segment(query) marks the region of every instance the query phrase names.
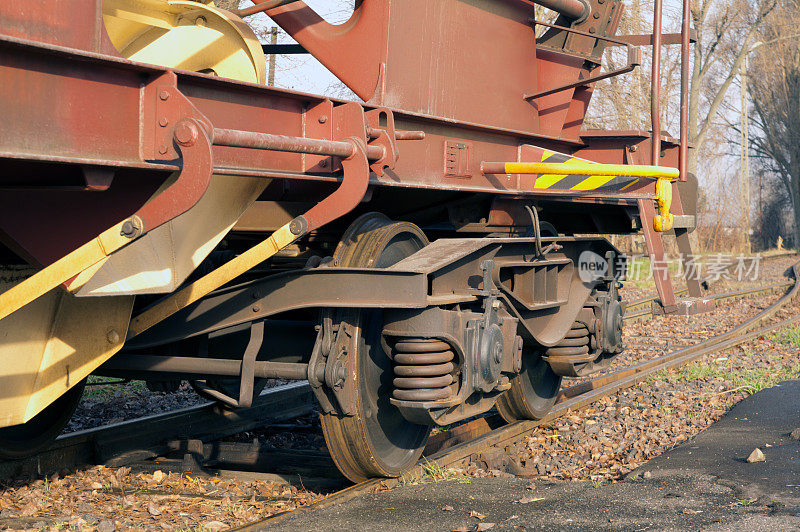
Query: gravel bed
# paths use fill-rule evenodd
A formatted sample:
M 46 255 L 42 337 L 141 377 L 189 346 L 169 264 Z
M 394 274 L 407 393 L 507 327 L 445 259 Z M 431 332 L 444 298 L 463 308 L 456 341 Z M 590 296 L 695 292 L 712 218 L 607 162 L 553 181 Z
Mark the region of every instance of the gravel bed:
M 133 381 L 123 384 L 101 384 L 93 385 L 92 381 L 101 382 L 103 380 L 90 377 L 89 383 L 74 414 L 62 433 L 68 433 L 146 416 L 163 413 L 208 402 L 195 393 L 187 383 L 183 383 L 177 392 L 155 392 L 148 390 L 143 381 Z
M 255 440 L 264 448 L 283 449 L 294 449 L 328 451 L 323 435 L 319 415 L 314 412 L 294 419 L 289 422 L 260 428 L 235 435 L 225 439 L 226 441 L 245 442 L 251 442 Z
M 208 403 L 206 399 L 197 394 L 189 384 L 183 381 L 176 392 L 162 392 L 149 390 L 143 381 L 134 380 L 120 384 L 102 384 L 107 381 L 113 382 L 119 380 L 94 377 L 90 377 L 88 385 L 75 412 L 62 433 L 67 433 L 138 418 L 172 411 L 182 408 Z M 265 388 L 275 387 L 290 382 L 282 379 L 268 379 Z

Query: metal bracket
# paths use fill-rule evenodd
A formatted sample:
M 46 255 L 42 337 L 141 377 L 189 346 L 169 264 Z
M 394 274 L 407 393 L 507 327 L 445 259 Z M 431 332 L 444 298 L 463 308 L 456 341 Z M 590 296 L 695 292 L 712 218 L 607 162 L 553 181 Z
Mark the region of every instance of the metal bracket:
M 397 146 L 394 118 L 391 110 L 384 108 L 380 108 L 365 112 L 365 117 L 369 125 L 367 137 L 375 137 L 368 143 L 371 145 L 377 145 L 383 147 L 384 151 L 384 156 L 370 165 L 370 169 L 378 175 L 383 177 L 385 168 L 394 169 L 396 163 L 399 157 Z M 381 125 L 382 117 L 385 121 L 385 125 Z
M 633 71 L 636 67 L 641 65 L 642 57 L 640 48 L 627 43 L 606 37 L 598 36 L 561 26 L 535 21 L 535 24 L 547 26 L 582 35 L 584 35 L 625 46 L 627 47 L 627 65 L 621 68 L 613 70 L 553 88 L 541 91 L 531 94 L 525 94 L 522 98 L 528 101 L 566 90 L 583 86 L 605 79 Z
M 308 367 L 308 381 L 319 403 L 320 409 L 326 413 L 337 412 L 343 415 L 355 415 L 354 391 L 356 376 L 350 368 L 350 358 L 352 335 L 347 324 L 343 324 L 335 328 L 330 310 L 324 310 L 322 316 L 321 323 Z
M 209 186 L 213 169 L 213 159 L 209 137 L 202 115 L 181 95 L 187 105 L 179 104 L 183 119 L 176 123 L 174 129 L 164 133 L 174 140 L 176 153 L 182 156 L 182 168 L 176 180 L 144 205 L 131 217 L 106 230 L 95 238 L 2 294 L 0 298 L 0 319 L 26 305 L 62 283 L 69 290 L 76 290 L 86 282 L 94 272 L 92 267 L 113 253 L 150 231 L 187 211 L 199 201 Z M 174 72 L 168 72 L 150 85 L 156 86 L 165 78 L 178 82 Z M 146 115 L 143 124 L 149 123 Z M 148 144 L 146 141 L 142 147 L 143 151 Z
M 317 336 L 308 365 L 308 382 L 319 404 L 320 410 L 325 413 L 329 413 L 335 410 L 333 402 L 326 391 L 326 385 L 324 377 L 327 358 L 331 348 L 333 335 L 331 314 L 331 310 L 323 310 L 321 322 L 317 329 Z
M 369 163 L 366 153 L 366 125 L 363 109 L 360 105 L 353 103 L 346 103 L 334 108 L 333 112 L 335 120 L 334 139 L 349 142 L 353 147 L 353 154 L 341 161 L 344 176 L 340 185 L 335 191 L 314 206 L 302 216 L 307 222 L 307 232 L 314 230 L 350 212 L 359 204 L 366 194 L 369 183 Z
M 140 149 L 143 160 L 174 160 L 181 157 L 181 151 L 174 139 L 180 121 L 189 118 L 197 120 L 205 129 L 207 136 L 211 135 L 213 127 L 209 119 L 196 108 L 180 91 L 177 86 L 177 76 L 173 71 L 168 71 L 146 84 L 143 89 L 142 128 L 142 136 Z
M 206 380 L 198 380 L 194 382 L 195 389 L 201 394 L 235 408 L 246 408 L 251 406 L 254 398 L 255 376 L 255 366 L 256 358 L 263 344 L 264 334 L 264 320 L 252 324 L 250 328 L 250 338 L 243 355 L 240 375 L 239 398 L 237 400 L 218 390 L 209 387 Z

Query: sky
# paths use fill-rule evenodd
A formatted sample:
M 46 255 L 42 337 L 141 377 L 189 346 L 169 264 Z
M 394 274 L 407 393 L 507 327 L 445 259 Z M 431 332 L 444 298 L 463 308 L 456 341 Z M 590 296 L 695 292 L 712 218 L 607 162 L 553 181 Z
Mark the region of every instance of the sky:
M 300 55 L 277 55 L 276 66 L 275 85 L 282 88 L 318 94 L 330 94 L 334 87 L 338 85 L 338 80 L 318 61 L 309 54 Z M 352 12 L 352 0 L 306 0 L 306 3 L 328 22 L 336 24 L 346 21 Z M 272 27 L 276 26 L 269 17 L 262 13 L 247 18 L 247 22 L 258 32 L 266 32 Z M 287 44 L 296 42 L 279 28 L 278 44 Z M 253 5 L 251 1 L 241 3 L 242 8 Z M 263 37 L 261 42 L 267 42 Z

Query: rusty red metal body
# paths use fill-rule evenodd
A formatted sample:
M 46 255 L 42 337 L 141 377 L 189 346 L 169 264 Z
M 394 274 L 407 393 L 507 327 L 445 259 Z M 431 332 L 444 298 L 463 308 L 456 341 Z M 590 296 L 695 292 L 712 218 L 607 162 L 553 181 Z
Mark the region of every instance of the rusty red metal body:
M 685 97 L 682 104 L 680 143 L 660 136 L 656 97 L 652 132 L 581 130 L 595 81 L 603 78 L 599 59 L 607 44 L 627 44 L 613 37 L 622 11 L 619 0 L 537 0 L 562 15 L 537 39 L 531 1 L 375 0 L 358 1 L 350 21 L 334 27 L 302 2 L 259 1 L 242 16 L 262 10 L 366 102 L 361 104 L 136 63 L 121 58 L 105 33 L 100 0 L 80 2 L 7 0 L 0 5 L 0 169 L 0 242 L 28 262 L 46 266 L 121 219 L 143 209 L 146 228 L 180 214 L 205 190 L 202 178 L 190 177 L 190 192 L 143 205 L 171 174 L 191 166 L 191 155 L 181 149 L 179 125 L 193 119 L 211 144 L 209 164 L 216 173 L 273 178 L 261 201 L 315 202 L 327 196 L 361 151 L 369 171 L 367 192 L 343 187 L 331 201 L 343 203 L 336 212 L 359 211 L 360 200 L 391 214 L 494 230 L 487 217 L 508 227 L 530 223 L 519 210 L 498 208 L 500 199 L 544 205 L 544 216 L 565 232 L 630 232 L 651 225 L 655 182 L 642 179 L 623 189 L 580 190 L 566 187 L 537 188 L 531 175 L 482 175 L 480 161 L 527 161 L 553 151 L 602 163 L 648 163 L 685 168 L 686 136 Z M 457 203 L 488 197 L 493 205 L 484 212 L 460 220 Z M 646 230 L 651 253 L 661 256 L 660 235 Z M 665 304 L 675 305 L 668 279 L 658 284 Z M 654 73 L 659 73 L 660 21 L 654 36 Z M 689 25 L 685 10 L 682 45 L 685 59 L 688 49 Z M 323 212 L 310 228 L 316 228 L 333 219 Z M 684 213 L 677 188 L 674 213 Z M 660 0 L 656 3 L 656 22 L 660 20 Z M 658 78 L 654 76 L 653 93 L 658 95 Z M 595 211 L 587 215 L 584 205 L 594 205 Z M 640 61 L 633 54 L 629 71 Z

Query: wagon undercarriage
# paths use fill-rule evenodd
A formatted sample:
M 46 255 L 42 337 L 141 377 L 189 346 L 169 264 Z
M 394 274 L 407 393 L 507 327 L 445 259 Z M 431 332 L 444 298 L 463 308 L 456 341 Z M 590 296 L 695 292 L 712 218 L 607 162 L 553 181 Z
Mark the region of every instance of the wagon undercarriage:
M 417 459 L 432 424 L 446 425 L 496 407 L 507 420 L 544 416 L 555 399 L 562 376 L 583 376 L 603 368 L 622 348 L 618 281 L 625 269 L 624 257 L 598 234 L 643 232 L 654 261 L 663 259 L 662 231 L 674 232 L 682 252 L 688 253 L 697 181 L 678 170 L 687 144 L 642 131 L 581 131 L 582 121 L 596 80 L 634 70 L 641 62 L 638 48 L 614 35 L 622 7 L 618 1 L 537 2 L 562 13 L 555 24 L 532 22 L 532 2 L 387 0 L 358 1 L 350 23 L 332 28 L 300 1 L 256 3 L 367 103 L 357 103 L 266 87 L 262 47 L 241 17 L 202 2 L 154 0 L 69 3 L 51 0 L 35 4 L 13 0 L 0 6 L 0 81 L 4 122 L 0 143 L 0 233 L 4 262 L 31 265 L 37 272 L 0 287 L 0 380 L 0 453 L 14 455 L 17 442 L 52 431 L 74 401 L 63 393 L 80 388 L 91 373 L 169 382 L 186 378 L 198 392 L 233 407 L 249 406 L 268 378 L 308 379 L 318 400 L 328 446 L 342 473 L 354 480 L 377 475 L 398 475 Z M 707 301 L 676 301 L 668 274 L 656 279 L 665 312 L 703 310 Z M 601 73 L 599 59 L 606 46 L 627 46 L 628 67 Z M 462 28 L 479 21 L 495 38 L 485 41 L 466 36 Z M 701 297 L 698 282 L 687 279 L 691 297 Z M 537 38 L 535 26 L 549 28 Z

